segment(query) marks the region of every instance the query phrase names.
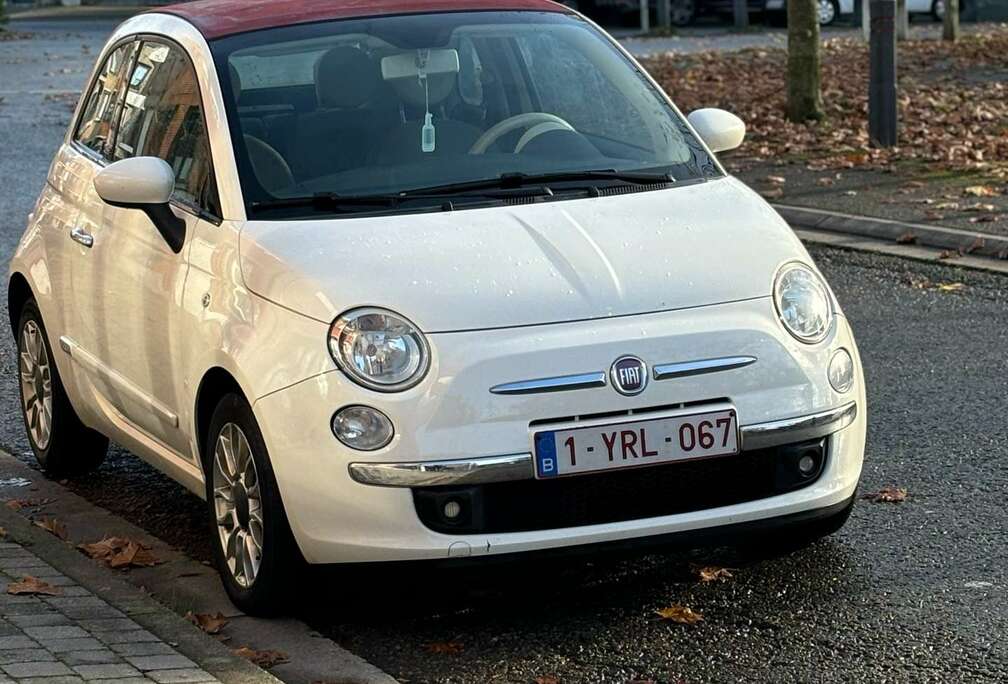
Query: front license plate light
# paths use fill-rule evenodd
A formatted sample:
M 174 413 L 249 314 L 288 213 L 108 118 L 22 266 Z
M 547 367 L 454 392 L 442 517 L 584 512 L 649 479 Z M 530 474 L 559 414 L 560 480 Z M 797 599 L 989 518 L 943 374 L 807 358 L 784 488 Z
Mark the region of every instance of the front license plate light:
M 740 441 L 737 416 L 734 408 L 728 407 L 720 410 L 659 416 L 615 423 L 593 424 L 534 433 L 534 442 L 537 478 L 544 479 L 703 458 L 738 454 Z

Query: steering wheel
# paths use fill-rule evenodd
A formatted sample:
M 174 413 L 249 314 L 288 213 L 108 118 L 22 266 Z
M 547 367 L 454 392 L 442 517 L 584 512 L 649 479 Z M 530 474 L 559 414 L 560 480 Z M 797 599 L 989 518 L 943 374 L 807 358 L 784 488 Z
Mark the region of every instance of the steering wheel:
M 469 150 L 469 154 L 484 154 L 498 140 L 503 136 L 515 130 L 523 128 L 528 129 L 516 145 L 515 153 L 519 152 L 535 138 L 547 132 L 555 130 L 562 130 L 575 131 L 574 127 L 563 119 L 552 114 L 541 112 L 532 112 L 512 116 L 496 124 L 482 134 Z

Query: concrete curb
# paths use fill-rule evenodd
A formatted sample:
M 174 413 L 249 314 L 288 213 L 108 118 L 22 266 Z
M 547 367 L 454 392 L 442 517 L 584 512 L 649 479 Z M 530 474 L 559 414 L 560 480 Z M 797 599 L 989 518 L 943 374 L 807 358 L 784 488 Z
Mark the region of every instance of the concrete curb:
M 65 543 L 5 506 L 0 506 L 0 521 L 10 538 L 111 605 L 129 616 L 132 620 L 175 648 L 225 684 L 278 684 L 279 680 L 246 660 L 232 654 L 227 648 L 110 571 L 92 562 Z
M 227 598 L 215 570 L 190 558 L 141 529 L 78 496 L 7 453 L 0 451 L 0 499 L 50 499 L 38 514 L 56 518 L 66 525 L 69 535 L 68 544 L 29 523 L 24 516 L 0 505 L 0 524 L 32 541 L 31 551 L 120 609 L 165 640 L 180 644 L 177 648 L 225 683 L 268 684 L 281 680 L 290 684 L 311 684 L 322 681 L 343 684 L 396 684 L 394 679 L 373 665 L 347 651 L 296 619 L 257 619 L 238 612 Z M 162 563 L 152 568 L 135 568 L 126 573 L 114 573 L 76 551 L 75 544 L 97 541 L 108 536 L 126 537 L 148 545 Z M 231 621 L 222 632 L 229 640 L 226 646 L 208 637 L 180 617 L 188 611 L 211 614 L 221 613 Z M 290 661 L 273 667 L 270 675 L 231 653 L 231 649 L 246 645 L 257 650 L 277 650 L 288 654 Z M 136 615 L 121 604 L 142 600 L 142 614 Z M 174 625 L 180 629 L 178 635 L 170 638 L 163 630 Z M 18 479 L 31 481 L 29 486 L 18 486 Z
M 914 245 L 957 251 L 965 255 L 1003 260 L 1008 259 L 1008 237 L 922 224 L 906 223 L 892 220 L 866 217 L 790 205 L 774 204 L 774 208 L 793 228 L 844 234 L 870 238 L 896 244 L 897 240 L 909 234 L 915 237 Z

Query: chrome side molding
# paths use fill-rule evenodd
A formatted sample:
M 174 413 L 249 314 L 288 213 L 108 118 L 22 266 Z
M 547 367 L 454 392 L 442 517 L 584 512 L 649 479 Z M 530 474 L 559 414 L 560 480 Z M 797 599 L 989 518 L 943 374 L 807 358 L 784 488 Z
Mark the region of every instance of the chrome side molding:
M 736 369 L 748 366 L 756 362 L 758 358 L 750 356 L 733 356 L 727 357 L 682 362 L 669 364 L 655 365 L 653 369 L 653 376 L 655 380 L 662 380 L 692 376 Z
M 355 481 L 362 484 L 392 487 L 424 487 L 448 485 L 471 485 L 507 481 L 530 479 L 534 477 L 532 454 L 525 453 L 484 458 L 408 463 L 350 463 L 349 468 L 350 477 Z
M 491 393 L 503 395 L 515 395 L 561 391 L 603 387 L 607 384 L 606 374 L 601 372 L 579 374 L 513 382 L 495 386 L 490 389 Z
M 824 437 L 840 430 L 853 423 L 857 415 L 857 404 L 853 401 L 840 407 L 808 415 L 744 426 L 741 428 L 742 450 L 754 450 Z
M 360 484 L 390 487 L 422 487 L 484 484 L 498 482 L 533 479 L 535 475 L 532 454 L 522 453 L 494 457 L 406 463 L 351 463 L 348 468 L 352 479 Z M 825 437 L 850 425 L 857 417 L 857 403 L 851 402 L 838 408 L 798 417 L 750 425 L 741 427 L 741 449 L 753 450 Z

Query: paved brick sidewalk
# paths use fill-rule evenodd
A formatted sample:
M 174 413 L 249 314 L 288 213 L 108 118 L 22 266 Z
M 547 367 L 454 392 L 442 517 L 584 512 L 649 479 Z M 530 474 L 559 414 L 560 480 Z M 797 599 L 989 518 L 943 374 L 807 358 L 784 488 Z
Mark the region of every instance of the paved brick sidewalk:
M 140 684 L 153 681 L 162 684 L 216 682 L 214 678 L 172 647 L 113 607 L 43 561 L 20 544 L 4 541 L 0 546 L 0 579 L 5 591 L 0 597 L 0 673 L 0 683 L 17 682 L 24 684 L 60 684 L 98 680 L 104 684 Z M 5 593 L 8 583 L 22 580 L 27 574 L 59 588 L 60 596 L 15 596 Z

